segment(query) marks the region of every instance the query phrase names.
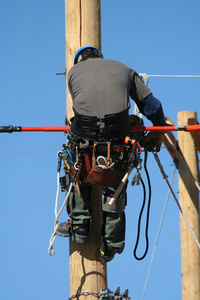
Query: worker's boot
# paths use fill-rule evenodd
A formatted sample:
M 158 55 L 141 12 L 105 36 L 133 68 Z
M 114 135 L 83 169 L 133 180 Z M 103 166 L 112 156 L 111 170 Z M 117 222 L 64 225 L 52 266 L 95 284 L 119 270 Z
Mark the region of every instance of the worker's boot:
M 107 262 L 111 261 L 114 257 L 116 253 L 120 254 L 124 251 L 123 250 L 122 248 L 117 248 L 110 246 L 108 246 L 104 238 L 104 237 L 101 238 L 100 253 L 100 257 L 103 262 Z
M 64 223 L 59 224 L 56 232 L 56 235 L 64 237 L 68 237 L 71 236 L 71 225 L 69 220 L 66 222 L 62 222 Z
M 90 230 L 90 222 L 89 222 L 85 224 L 79 224 L 75 225 L 74 223 L 72 226 L 69 219 L 67 222 L 62 222 L 64 223 L 59 224 L 57 229 L 56 234 L 63 237 L 67 237 L 71 236 L 72 237 L 72 241 L 79 243 L 86 243 L 89 236 Z

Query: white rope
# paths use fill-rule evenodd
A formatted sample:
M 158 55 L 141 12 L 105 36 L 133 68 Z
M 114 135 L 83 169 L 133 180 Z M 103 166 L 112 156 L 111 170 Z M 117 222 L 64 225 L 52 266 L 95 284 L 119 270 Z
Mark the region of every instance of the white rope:
M 162 226 L 164 219 L 165 214 L 168 202 L 170 194 L 170 190 L 169 188 L 166 200 L 163 211 L 160 224 L 159 227 L 156 239 L 153 252 L 147 276 L 144 288 L 142 298 L 142 300 L 144 299 L 144 297 L 146 290 L 147 285 L 150 273 L 153 261 L 156 249 L 160 234 Z M 170 185 L 172 186 L 175 174 L 176 169 L 176 165 L 174 168 L 174 170 L 172 176 Z
M 175 200 L 180 212 L 182 215 L 188 227 L 191 232 L 194 239 L 199 249 L 200 249 L 200 244 L 197 238 L 188 221 L 185 214 L 184 213 L 182 209 L 174 192 L 167 178 L 168 177 L 165 172 L 157 154 L 153 152 L 154 157 L 159 167 L 164 179 L 166 180 L 168 187 L 169 187 L 172 194 Z
M 59 222 L 59 220 L 58 220 L 61 213 L 67 202 L 69 195 L 70 195 L 73 184 L 73 182 L 70 183 L 69 189 L 66 195 L 63 203 L 58 213 L 57 214 L 58 205 L 59 191 L 60 187 L 59 176 L 60 178 L 60 174 L 58 171 L 57 178 L 57 191 L 55 203 L 55 218 L 53 232 L 49 242 L 49 245 L 48 252 L 50 256 L 54 256 L 55 254 L 55 252 L 53 248 L 53 245 L 55 241 L 56 237 L 56 233 L 58 228 Z
M 171 146 L 177 155 L 179 160 L 180 160 L 183 165 L 189 174 L 193 181 L 194 181 L 195 185 L 199 191 L 200 193 L 200 186 L 199 184 L 194 177 L 189 168 L 178 151 L 174 145 L 172 141 L 167 133 L 165 133 L 165 136 L 169 142 Z

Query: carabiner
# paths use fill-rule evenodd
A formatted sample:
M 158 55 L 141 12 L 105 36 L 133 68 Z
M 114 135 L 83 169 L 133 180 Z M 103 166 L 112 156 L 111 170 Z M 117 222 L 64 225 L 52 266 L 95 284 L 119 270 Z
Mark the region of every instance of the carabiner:
M 63 150 L 63 152 L 66 158 L 70 164 L 73 164 L 73 159 L 71 154 L 69 150 L 67 149 L 65 150 Z

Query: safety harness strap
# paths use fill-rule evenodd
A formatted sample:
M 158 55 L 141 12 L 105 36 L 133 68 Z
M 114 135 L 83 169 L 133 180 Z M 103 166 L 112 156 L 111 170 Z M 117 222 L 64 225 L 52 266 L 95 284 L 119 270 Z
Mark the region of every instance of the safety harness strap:
M 87 138 L 96 139 L 101 138 L 108 139 L 117 138 L 115 137 L 120 138 L 125 135 L 127 135 L 130 131 L 130 127 L 128 114 L 128 110 L 125 110 L 119 113 L 106 115 L 101 118 L 100 118 L 93 116 L 91 117 L 78 114 L 75 110 L 75 116 L 71 119 L 71 132 L 78 136 Z

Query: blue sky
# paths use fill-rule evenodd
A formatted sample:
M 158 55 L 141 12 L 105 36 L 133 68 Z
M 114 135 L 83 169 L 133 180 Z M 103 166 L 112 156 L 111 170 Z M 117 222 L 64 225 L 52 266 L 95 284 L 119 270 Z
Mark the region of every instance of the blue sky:
M 0 217 L 0 298 L 6 300 L 16 299 L 27 300 L 37 299 L 42 300 L 67 299 L 69 295 L 69 252 L 67 239 L 57 238 L 54 247 L 56 254 L 53 258 L 48 255 L 48 246 L 54 223 L 54 206 L 56 191 L 57 152 L 61 150 L 66 138 L 63 133 L 25 132 L 27 133 L 1 134 L 0 161 L 1 166 L 0 173 L 1 182 L 0 189 L 1 200 Z M 66 85 L 64 76 L 56 76 L 55 73 L 65 71 L 65 28 L 64 1 L 24 0 L 0 0 L 0 104 L 0 125 L 39 126 L 64 125 L 66 109 Z M 200 75 L 200 42 L 199 35 L 200 21 L 199 17 L 200 5 L 199 0 L 171 0 L 167 1 L 149 0 L 138 1 L 134 0 L 101 0 L 102 51 L 105 58 L 119 60 L 139 72 L 151 75 Z M 149 154 L 148 165 L 152 187 L 152 200 L 149 229 L 149 252 L 144 260 L 136 261 L 133 256 L 133 249 L 136 241 L 138 216 L 142 202 L 142 187 L 128 187 L 128 193 L 126 245 L 124 252 L 108 264 L 108 287 L 113 292 L 119 285 L 122 291 L 128 288 L 130 297 L 135 300 L 141 300 L 168 189 L 151 154 Z M 181 272 L 179 222 L 179 212 L 174 200 L 170 196 L 159 240 L 157 246 L 144 298 L 149 300 L 158 299 L 181 299 Z M 190 110 L 199 113 L 200 106 L 198 89 L 200 78 L 159 78 L 150 77 L 149 86 L 155 96 L 162 101 L 164 112 L 176 123 L 178 111 Z M 162 148 L 159 156 L 170 181 L 174 169 L 173 162 L 166 149 Z M 178 193 L 178 171 L 173 184 L 174 191 Z M 139 254 L 144 250 L 144 238 L 142 234 Z M 67 220 L 67 216 L 64 212 L 59 221 Z M 64 194 L 60 195 L 60 203 L 62 203 Z

